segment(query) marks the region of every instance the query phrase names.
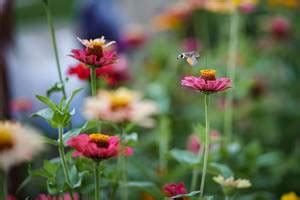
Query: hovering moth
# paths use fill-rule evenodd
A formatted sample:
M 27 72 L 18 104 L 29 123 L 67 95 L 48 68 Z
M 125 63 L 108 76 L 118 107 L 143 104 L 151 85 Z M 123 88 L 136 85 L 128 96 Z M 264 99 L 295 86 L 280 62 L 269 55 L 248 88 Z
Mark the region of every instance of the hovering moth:
M 200 56 L 197 52 L 192 51 L 190 52 L 184 52 L 178 55 L 177 58 L 178 59 L 186 59 L 186 60 L 188 63 L 189 64 L 192 66 L 196 65 L 198 63 Z

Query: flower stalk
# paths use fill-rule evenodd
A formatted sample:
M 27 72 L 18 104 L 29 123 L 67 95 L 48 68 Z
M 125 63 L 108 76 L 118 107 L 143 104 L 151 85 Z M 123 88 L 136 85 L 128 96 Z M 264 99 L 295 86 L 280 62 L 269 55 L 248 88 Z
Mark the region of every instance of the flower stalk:
M 208 114 L 209 98 L 209 94 L 205 94 L 204 98 L 205 110 L 205 140 L 204 153 L 204 157 L 203 166 L 201 182 L 200 189 L 200 198 L 202 198 L 204 193 L 204 189 L 206 174 L 208 161 L 209 145 L 209 123 Z
M 94 197 L 96 197 L 93 199 L 97 200 L 100 200 L 100 191 L 99 193 L 100 187 L 100 179 L 99 166 L 99 162 L 94 162 L 94 175 L 95 189 L 95 193 Z
M 61 162 L 63 169 L 64 175 L 66 179 L 66 181 L 69 187 L 72 188 L 71 182 L 70 180 L 69 171 L 67 165 L 67 164 L 65 156 L 63 140 L 62 135 L 63 137 L 63 128 L 61 127 L 58 128 L 59 136 L 59 142 L 58 146 L 59 154 L 61 161 Z M 72 189 L 70 189 L 70 195 L 72 200 L 74 199 L 74 197 Z
M 47 0 L 43 0 L 43 3 L 44 7 L 47 17 L 47 21 L 49 29 L 51 36 L 53 48 L 55 56 L 56 63 L 59 79 L 59 80 L 62 85 L 62 92 L 64 97 L 66 98 L 66 93 L 64 85 L 64 81 L 63 81 L 61 69 L 58 53 L 58 51 L 56 37 L 53 23 L 51 11 L 50 11 L 48 2 Z
M 97 87 L 96 82 L 96 68 L 92 66 L 90 71 L 91 87 L 91 92 L 92 96 L 96 96 Z
M 236 71 L 236 64 L 238 45 L 238 38 L 239 22 L 239 18 L 238 11 L 236 10 L 232 13 L 230 21 L 229 52 L 229 57 L 227 65 L 227 76 L 231 78 L 233 84 L 234 84 Z M 226 140 L 227 143 L 231 141 L 232 137 L 233 125 L 233 104 L 234 92 L 232 91 L 233 92 L 228 92 L 226 95 L 225 103 L 224 124 L 224 132 Z
M 127 180 L 127 158 L 124 156 L 122 156 L 118 157 L 122 160 L 120 160 L 121 166 L 121 177 L 122 181 L 121 198 L 123 200 L 128 200 Z M 125 152 L 125 148 L 126 132 L 124 129 L 125 128 L 122 128 L 121 145 L 121 151 L 122 153 Z
M 6 199 L 8 194 L 8 187 L 7 183 L 8 179 L 8 172 L 5 170 L 1 170 L 2 174 L 1 172 L 2 185 L 0 195 L 1 199 L 4 198 L 2 199 Z

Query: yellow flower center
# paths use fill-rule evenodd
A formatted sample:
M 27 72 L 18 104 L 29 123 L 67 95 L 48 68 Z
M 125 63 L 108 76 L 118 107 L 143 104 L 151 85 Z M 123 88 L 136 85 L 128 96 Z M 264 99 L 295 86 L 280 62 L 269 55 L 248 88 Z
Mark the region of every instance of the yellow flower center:
M 0 152 L 1 152 L 5 150 L 11 149 L 14 145 L 14 141 L 11 133 L 10 132 L 10 131 L 3 127 L 0 127 Z
M 291 192 L 283 195 L 282 195 L 280 200 L 299 200 L 299 197 L 295 194 L 297 193 Z
M 200 71 L 201 78 L 205 79 L 206 80 L 215 80 L 216 78 L 216 70 L 210 69 L 205 69 Z
M 108 147 L 109 143 L 108 140 L 109 142 L 110 137 L 111 136 L 99 133 L 92 133 L 94 134 L 90 134 L 89 137 L 92 142 L 96 143 L 98 147 Z
M 112 110 L 116 110 L 122 108 L 126 108 L 130 104 L 133 99 L 133 95 L 130 91 L 124 90 L 117 90 L 117 91 L 110 93 L 109 96 L 111 104 L 111 108 Z

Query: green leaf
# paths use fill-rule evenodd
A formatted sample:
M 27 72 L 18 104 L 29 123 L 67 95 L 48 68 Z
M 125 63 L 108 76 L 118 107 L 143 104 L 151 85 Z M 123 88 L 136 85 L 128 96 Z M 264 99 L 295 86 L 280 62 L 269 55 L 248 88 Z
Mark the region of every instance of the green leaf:
M 151 182 L 143 181 L 132 181 L 127 183 L 127 187 L 135 187 L 139 188 L 154 187 L 155 185 L 155 184 Z
M 38 95 L 36 95 L 36 98 L 48 106 L 50 106 L 48 107 L 54 111 L 61 112 L 58 108 L 56 104 L 53 102 L 52 102 L 50 98 Z
M 30 174 L 29 176 L 27 176 L 25 180 L 20 184 L 16 192 L 17 194 L 31 181 L 32 177 Z
M 184 197 L 192 197 L 200 193 L 200 191 L 193 191 L 187 194 L 185 194 L 177 195 L 170 198 L 174 199 Z
M 57 92 L 62 92 L 64 87 L 64 84 L 63 84 L 59 82 L 56 83 L 47 90 L 46 93 L 47 97 L 48 97 L 52 96 L 50 95 Z
M 67 98 L 65 108 L 66 109 L 68 110 L 71 102 L 73 98 L 74 98 L 76 94 L 82 90 L 82 88 L 77 88 L 79 89 L 75 89 L 72 93 L 71 96 Z
M 53 115 L 53 111 L 49 108 L 45 108 L 45 109 L 40 110 L 33 114 L 32 113 L 32 117 L 40 117 L 49 122 L 51 121 Z
M 229 177 L 233 176 L 233 173 L 231 169 L 227 166 L 223 164 L 211 162 L 208 167 L 209 167 L 209 171 L 214 174 L 216 175 L 220 175 L 219 174 L 225 177 L 225 178 L 229 178 Z
M 200 136 L 200 141 L 205 141 L 205 127 L 201 124 L 200 123 L 196 125 L 195 124 L 194 129 L 193 127 L 195 134 L 196 132 L 199 138 Z
M 45 143 L 46 143 L 56 146 L 58 145 L 58 142 L 56 140 L 46 137 L 42 137 Z
M 181 163 L 191 165 L 199 164 L 200 162 L 200 160 L 198 160 L 197 155 L 196 155 L 189 151 L 176 149 L 172 149 L 170 152 L 170 155 L 176 160 Z
M 54 177 L 55 176 L 57 171 L 59 167 L 59 164 L 57 163 L 53 163 L 47 160 L 44 160 L 44 166 L 43 166 L 46 172 L 47 171 L 50 175 L 51 173 Z
M 99 121 L 93 120 L 92 121 L 88 121 L 80 128 L 78 128 L 70 130 L 64 134 L 63 135 L 63 142 L 65 146 L 66 144 L 66 143 L 70 138 L 78 135 L 83 132 L 87 131 L 96 127 L 99 123 Z
M 125 140 L 127 145 L 132 146 L 137 143 L 138 139 L 138 134 L 134 132 L 135 133 L 132 133 L 128 135 L 125 136 Z

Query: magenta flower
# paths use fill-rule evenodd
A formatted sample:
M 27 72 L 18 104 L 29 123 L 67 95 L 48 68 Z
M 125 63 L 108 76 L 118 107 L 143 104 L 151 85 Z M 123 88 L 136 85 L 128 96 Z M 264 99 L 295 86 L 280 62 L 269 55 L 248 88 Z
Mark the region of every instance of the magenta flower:
M 118 156 L 121 151 L 121 147 L 119 139 L 119 137 L 106 135 L 105 134 L 95 133 L 96 134 L 91 134 L 89 135 L 85 134 L 81 134 L 75 137 L 70 138 L 67 142 L 68 145 L 76 149 L 76 150 L 73 154 L 73 156 L 83 156 L 99 161 L 110 158 Z M 126 156 L 128 156 L 132 155 L 133 151 L 131 148 L 125 147 L 125 148 L 122 153 Z
M 69 55 L 79 61 L 84 63 L 89 66 L 97 67 L 101 67 L 105 66 L 110 65 L 116 62 L 117 58 L 117 54 L 115 51 L 111 50 L 107 50 L 108 47 L 115 43 L 114 41 L 107 43 L 103 36 L 99 38 L 92 40 L 81 40 L 79 37 L 78 40 L 87 48 L 83 49 L 74 49 L 70 52 L 73 54 Z
M 187 191 L 183 182 L 181 182 L 177 184 L 176 183 L 172 183 L 166 184 L 163 186 L 163 191 L 166 196 L 167 197 L 171 197 L 183 194 L 187 194 Z M 178 200 L 183 200 L 186 198 L 182 197 L 184 198 L 175 198 Z
M 223 91 L 231 87 L 231 80 L 228 78 L 223 78 L 225 77 L 219 78 L 215 78 L 216 70 L 206 69 L 205 70 L 201 70 L 201 77 L 189 76 L 184 77 L 181 81 L 181 85 L 192 89 L 197 90 L 203 93 L 208 94 L 214 93 L 218 92 Z
M 103 53 L 101 56 L 99 55 L 90 54 L 88 49 L 87 48 L 85 49 L 74 49 L 70 52 L 72 52 L 71 58 L 72 57 L 76 59 L 81 62 L 86 63 L 84 64 L 93 66 L 97 67 L 100 67 L 110 65 L 116 62 L 117 56 L 116 52 L 112 51 L 108 51 L 104 52 Z
M 71 194 L 65 193 L 64 195 L 60 196 L 53 196 L 45 194 L 41 194 L 35 199 L 38 200 L 70 200 L 72 199 L 70 195 Z M 79 196 L 76 192 L 73 197 L 74 197 L 74 200 L 79 200 Z

